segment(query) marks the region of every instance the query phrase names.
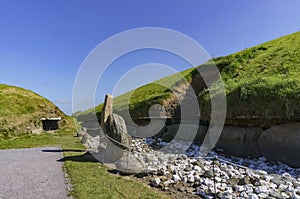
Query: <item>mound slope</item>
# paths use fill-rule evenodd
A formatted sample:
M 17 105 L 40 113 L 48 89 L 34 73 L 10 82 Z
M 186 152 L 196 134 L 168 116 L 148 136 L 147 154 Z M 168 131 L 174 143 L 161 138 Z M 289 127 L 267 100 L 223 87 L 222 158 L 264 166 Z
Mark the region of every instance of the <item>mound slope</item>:
M 31 133 L 32 130 L 38 129 L 42 127 L 42 122 L 41 124 L 40 118 L 45 117 L 62 117 L 62 121 L 60 122 L 61 128 L 63 128 L 70 124 L 72 124 L 72 120 L 68 117 L 57 107 L 53 103 L 39 95 L 31 91 L 18 87 L 0 84 L 0 137 L 4 137 L 4 138 L 16 136 L 22 134 Z
M 214 58 L 207 63 L 197 67 L 204 67 L 212 63 L 216 65 L 220 71 L 225 87 L 227 98 L 227 114 L 226 123 L 231 125 L 242 126 L 254 126 L 269 127 L 277 123 L 283 123 L 289 121 L 297 121 L 300 117 L 300 32 L 297 32 L 244 50 L 227 56 Z M 210 119 L 210 97 L 208 94 L 209 89 L 214 89 L 213 87 L 207 88 L 202 79 L 195 68 L 191 68 L 178 74 L 175 74 L 143 86 L 115 98 L 114 110 L 120 113 L 129 108 L 132 118 L 147 117 L 150 107 L 155 104 L 162 104 L 165 108 L 169 117 L 178 118 L 178 114 L 179 103 L 183 100 L 187 91 L 191 85 L 198 97 L 201 109 L 201 120 L 208 122 Z M 84 121 L 89 114 L 95 114 L 100 115 L 102 103 L 93 110 L 88 110 L 77 115 L 80 121 Z M 180 93 L 179 98 L 173 93 Z M 164 86 L 158 85 L 162 82 Z

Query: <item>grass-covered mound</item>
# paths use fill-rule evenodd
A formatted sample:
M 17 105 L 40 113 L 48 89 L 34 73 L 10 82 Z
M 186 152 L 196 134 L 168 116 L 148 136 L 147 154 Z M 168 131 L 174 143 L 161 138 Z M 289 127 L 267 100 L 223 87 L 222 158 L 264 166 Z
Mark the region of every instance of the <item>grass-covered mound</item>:
M 236 53 L 227 56 L 215 58 L 211 60 L 219 69 L 224 83 L 227 97 L 227 121 L 233 119 L 244 118 L 253 120 L 257 119 L 261 122 L 265 122 L 269 119 L 286 120 L 294 120 L 300 117 L 300 32 L 297 32 Z M 176 101 L 170 99 L 175 98 L 171 91 L 174 88 L 180 91 L 179 87 L 186 85 L 179 74 L 175 74 L 141 87 L 117 97 L 114 102 L 114 111 L 121 112 L 126 109 L 128 101 L 130 111 L 133 118 L 147 116 L 149 108 L 154 104 L 158 103 L 164 105 L 170 111 L 168 107 L 172 107 Z M 208 121 L 210 117 L 210 98 L 207 90 L 197 78 L 199 78 L 196 69 L 192 68 L 181 73 L 194 88 L 197 93 L 201 107 L 201 118 Z M 80 114 L 82 119 L 88 114 L 92 114 L 93 110 L 89 110 Z M 98 105 L 95 110 L 99 115 L 102 105 Z M 165 86 L 158 85 L 161 81 Z M 205 65 L 197 66 L 199 67 L 205 67 Z
M 225 84 L 227 99 L 227 118 L 253 118 L 266 120 L 270 119 L 287 120 L 295 120 L 300 117 L 300 31 L 265 43 L 230 55 L 213 59 L 214 62 L 221 72 L 222 77 Z M 209 108 L 209 98 L 202 92 L 199 97 L 206 99 L 202 106 L 202 110 Z
M 21 134 L 27 134 L 31 133 L 31 131 L 42 127 L 42 122 L 41 124 L 40 118 L 45 117 L 62 117 L 62 121 L 60 121 L 60 131 L 75 131 L 73 119 L 67 116 L 57 107 L 53 103 L 39 95 L 31 91 L 18 87 L 0 84 L 0 138 L 12 138 Z
M 194 73 L 194 68 L 183 71 L 183 72 L 171 75 L 161 79 L 145 85 L 121 95 L 114 98 L 114 112 L 121 113 L 129 108 L 132 118 L 145 117 L 149 116 L 149 110 L 152 105 L 157 104 L 161 104 L 167 107 L 169 99 L 174 98 L 174 93 L 173 95 L 172 90 L 177 90 L 182 85 L 188 84 L 191 80 Z M 74 114 L 78 121 L 83 121 L 88 120 L 91 118 L 89 115 L 97 113 L 98 118 L 100 118 L 100 114 L 103 106 L 103 104 L 101 104 L 92 109 L 90 109 L 83 112 L 79 112 Z

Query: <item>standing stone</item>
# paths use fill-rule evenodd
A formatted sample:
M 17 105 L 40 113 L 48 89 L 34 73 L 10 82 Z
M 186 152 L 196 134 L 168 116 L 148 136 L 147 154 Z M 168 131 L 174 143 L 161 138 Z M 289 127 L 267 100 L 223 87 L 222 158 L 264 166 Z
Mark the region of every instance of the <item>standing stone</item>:
M 113 96 L 109 94 L 108 93 L 105 97 L 105 99 L 101 114 L 101 118 L 100 122 L 102 130 L 105 132 L 105 124 L 108 118 L 108 116 L 113 114 Z
M 106 140 L 103 147 L 98 147 L 98 152 L 99 150 L 98 156 L 103 162 L 112 163 L 114 164 L 116 169 L 121 172 L 127 174 L 139 173 L 145 170 L 145 165 L 144 161 L 134 156 L 129 152 L 132 146 L 132 138 L 127 132 L 125 121 L 122 116 L 113 113 L 113 95 L 106 95 L 104 105 L 102 109 L 101 118 L 101 128 L 105 136 L 104 137 Z
M 124 120 L 121 116 L 116 114 L 111 114 L 113 115 L 109 115 L 105 124 L 105 131 L 106 133 L 109 137 L 112 142 L 120 147 L 120 148 L 125 149 L 131 148 L 132 141 L 131 137 L 127 132 L 126 125 Z
M 88 141 L 91 137 L 88 133 L 84 133 L 82 136 L 81 141 L 83 145 L 86 145 Z

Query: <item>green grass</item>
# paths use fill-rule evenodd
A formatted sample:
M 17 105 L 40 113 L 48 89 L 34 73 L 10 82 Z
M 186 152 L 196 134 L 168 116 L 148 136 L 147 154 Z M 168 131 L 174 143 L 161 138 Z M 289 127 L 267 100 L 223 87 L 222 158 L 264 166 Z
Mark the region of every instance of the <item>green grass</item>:
M 81 150 L 85 150 L 84 146 L 80 142 L 78 138 L 71 134 L 59 133 L 56 135 L 47 134 L 37 135 L 24 135 L 17 138 L 6 140 L 8 139 L 0 139 L 0 149 L 21 148 L 25 148 L 49 146 L 60 146 L 64 151 L 65 167 L 74 188 L 70 195 L 76 198 L 81 199 L 91 198 L 89 199 L 112 198 L 168 198 L 167 196 L 160 194 L 138 182 L 108 173 L 108 168 L 98 162 L 95 162 Z
M 172 96 L 172 90 L 176 86 L 190 82 L 195 71 L 195 68 L 191 68 L 180 73 L 177 73 L 158 80 L 140 87 L 136 89 L 121 95 L 114 98 L 114 111 L 117 113 L 121 113 L 125 110 L 129 110 L 133 118 L 142 117 L 147 117 L 149 112 L 150 107 L 155 104 L 159 104 L 163 105 L 164 102 Z M 89 114 L 96 114 L 100 116 L 103 104 L 98 105 L 94 109 L 90 109 L 82 112 L 78 112 L 75 116 L 80 121 L 84 121 L 90 119 Z
M 213 59 L 214 62 L 221 72 L 222 77 L 224 82 L 227 96 L 227 117 L 234 118 L 239 116 L 263 118 L 278 118 L 288 120 L 292 120 L 300 116 L 300 31 L 265 43 L 230 55 Z M 210 102 L 206 90 L 198 95 L 203 103 L 201 107 L 204 115 L 209 113 Z

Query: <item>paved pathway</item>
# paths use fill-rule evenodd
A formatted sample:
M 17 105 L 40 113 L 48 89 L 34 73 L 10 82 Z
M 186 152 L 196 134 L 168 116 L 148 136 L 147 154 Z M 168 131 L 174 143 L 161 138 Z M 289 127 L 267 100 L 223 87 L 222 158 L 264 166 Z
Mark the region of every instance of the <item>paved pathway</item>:
M 62 155 L 59 148 L 55 147 L 50 147 L 46 148 L 18 149 L 0 150 L 0 199 L 58 199 L 67 198 L 67 194 L 62 162 L 56 161 L 62 158 Z

